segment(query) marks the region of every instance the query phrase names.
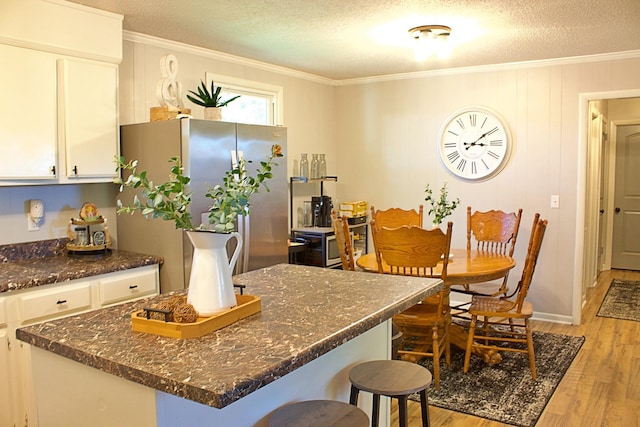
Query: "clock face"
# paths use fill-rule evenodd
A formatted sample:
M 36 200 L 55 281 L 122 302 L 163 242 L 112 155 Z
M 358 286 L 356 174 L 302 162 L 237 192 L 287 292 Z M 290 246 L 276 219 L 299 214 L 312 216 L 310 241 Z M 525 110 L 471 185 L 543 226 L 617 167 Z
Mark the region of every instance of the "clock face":
M 458 177 L 466 180 L 477 181 L 489 179 L 498 173 L 507 163 L 511 150 L 511 140 L 508 128 L 498 114 L 483 107 L 470 107 L 456 112 L 446 120 L 440 132 L 438 139 L 440 159 L 449 172 Z

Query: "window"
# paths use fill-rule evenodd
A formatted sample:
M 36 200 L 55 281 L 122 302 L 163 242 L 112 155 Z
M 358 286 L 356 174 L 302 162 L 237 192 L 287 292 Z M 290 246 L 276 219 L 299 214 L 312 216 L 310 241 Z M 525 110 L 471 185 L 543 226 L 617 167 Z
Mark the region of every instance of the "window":
M 233 122 L 270 125 L 282 125 L 282 109 L 283 87 L 270 85 L 258 82 L 218 75 L 206 72 L 205 79 L 208 87 L 212 80 L 216 86 L 222 86 L 221 96 L 223 100 L 237 95 L 241 96 L 222 109 L 222 120 Z

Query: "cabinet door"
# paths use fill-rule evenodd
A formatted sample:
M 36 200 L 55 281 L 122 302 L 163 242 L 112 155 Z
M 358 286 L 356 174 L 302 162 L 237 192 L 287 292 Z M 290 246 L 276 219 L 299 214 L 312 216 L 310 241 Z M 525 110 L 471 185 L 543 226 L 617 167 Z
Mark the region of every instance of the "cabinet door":
M 9 343 L 7 329 L 0 329 L 0 415 L 0 426 L 9 426 L 16 425 L 17 420 L 14 417 L 14 403 L 12 398 L 12 381 L 9 348 Z
M 91 182 L 110 181 L 115 175 L 115 156 L 118 152 L 117 87 L 117 65 L 80 60 L 64 59 L 60 61 L 63 78 L 63 104 L 66 177 L 71 179 L 80 178 L 92 178 Z
M 19 48 L 0 44 L 0 91 L 3 99 L 0 103 L 0 180 L 28 180 L 55 179 L 54 167 L 56 163 L 57 127 L 56 58 L 52 55 L 28 49 Z

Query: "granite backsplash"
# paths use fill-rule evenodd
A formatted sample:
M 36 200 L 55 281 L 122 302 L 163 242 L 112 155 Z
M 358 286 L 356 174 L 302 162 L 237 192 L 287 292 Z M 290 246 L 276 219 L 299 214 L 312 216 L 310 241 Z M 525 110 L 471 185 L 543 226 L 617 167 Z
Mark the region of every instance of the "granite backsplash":
M 66 244 L 71 240 L 68 238 L 60 238 L 58 239 L 11 244 L 5 245 L 0 245 L 0 263 L 13 262 L 28 259 L 49 257 L 63 255 L 66 249 Z

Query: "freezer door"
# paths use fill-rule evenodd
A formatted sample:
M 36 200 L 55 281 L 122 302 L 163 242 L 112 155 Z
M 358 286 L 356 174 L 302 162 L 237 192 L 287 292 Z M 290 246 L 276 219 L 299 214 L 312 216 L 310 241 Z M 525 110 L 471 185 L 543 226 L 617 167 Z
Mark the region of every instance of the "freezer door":
M 184 165 L 185 171 L 191 179 L 190 184 L 192 195 L 190 209 L 194 227 L 198 227 L 201 223 L 202 214 L 207 213 L 211 202 L 205 195 L 210 188 L 217 184 L 222 184 L 226 171 L 230 170 L 232 166 L 232 153 L 236 148 L 236 134 L 235 123 L 207 120 L 195 120 L 184 121 L 188 128 L 184 129 L 184 142 L 182 148 L 183 158 L 187 159 Z
M 256 125 L 237 124 L 237 145 L 239 153 L 246 159 L 253 161 L 246 167 L 249 174 L 254 177 L 261 161 L 269 156 L 273 144 L 281 145 L 284 156 L 275 160 L 278 165 L 273 168 L 273 178 L 266 181 L 269 192 L 263 187 L 251 197 L 249 220 L 248 225 L 245 219 L 240 219 L 238 230 L 249 235 L 243 236 L 246 253 L 244 257 L 241 256 L 236 267 L 237 273 L 288 262 L 288 218 L 287 177 L 286 128 Z

